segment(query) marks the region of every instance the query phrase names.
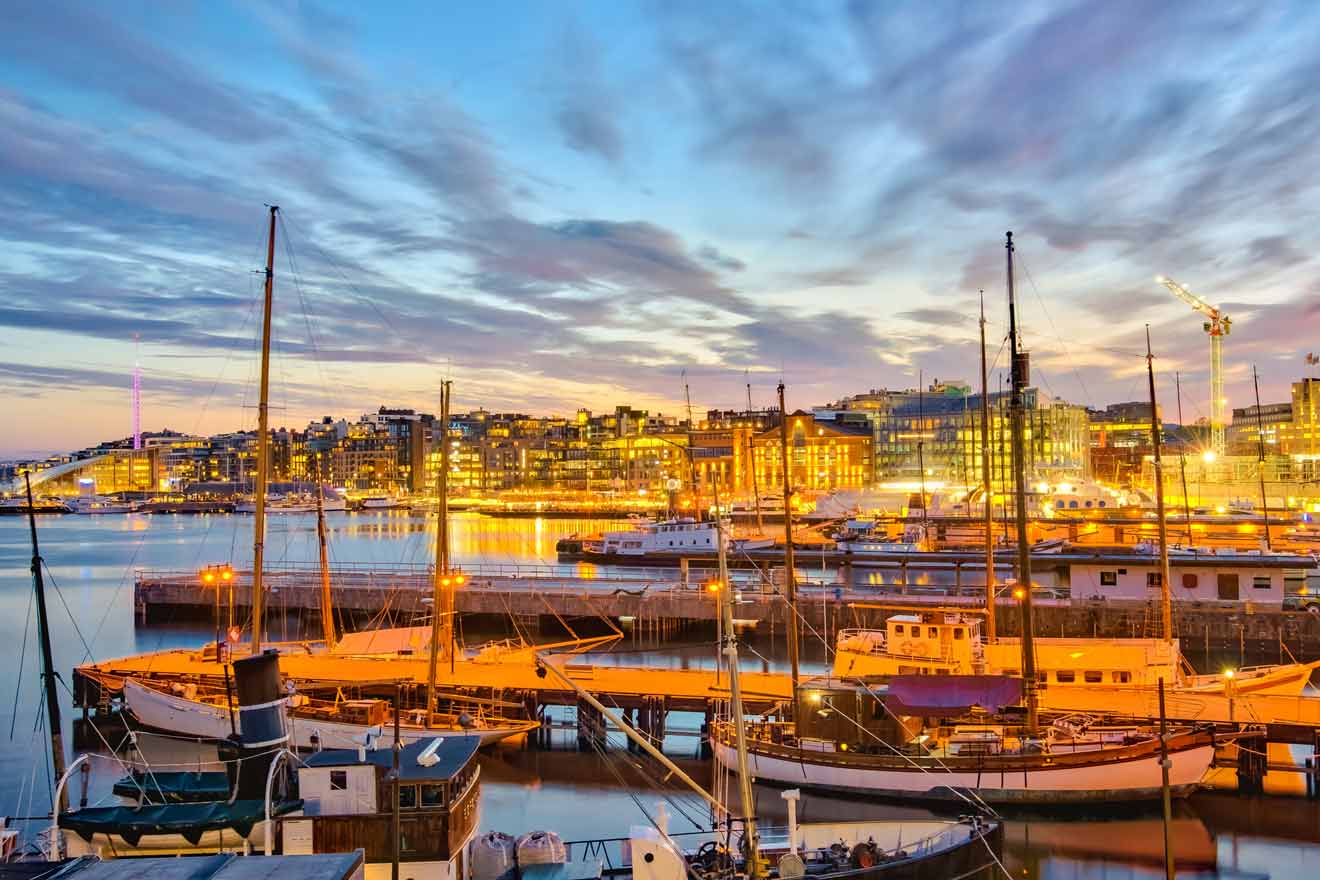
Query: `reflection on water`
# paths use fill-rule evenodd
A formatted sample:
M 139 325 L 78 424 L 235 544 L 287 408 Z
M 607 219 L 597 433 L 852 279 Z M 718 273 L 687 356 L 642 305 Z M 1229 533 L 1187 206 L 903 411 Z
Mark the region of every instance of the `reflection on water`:
M 43 550 L 50 572 L 53 643 L 57 668 L 65 672 L 83 660 L 199 643 L 210 636 L 209 624 L 190 621 L 135 628 L 132 605 L 133 568 L 196 568 L 220 561 L 242 566 L 251 556 L 251 517 L 221 516 L 155 516 L 49 517 L 38 521 Z M 517 833 L 538 828 L 555 829 L 570 840 L 622 835 L 663 797 L 669 802 L 672 826 L 679 831 L 708 820 L 707 808 L 670 782 L 660 788 L 621 746 L 604 756 L 572 751 L 573 732 L 555 732 L 556 751 L 537 752 L 505 747 L 484 758 L 483 828 Z M 1316 803 L 1278 798 L 1247 799 L 1213 793 L 1180 806 L 1174 831 L 1181 872 L 1214 871 L 1225 877 L 1269 875 L 1275 879 L 1314 876 L 1320 821 Z M 49 810 L 45 732 L 37 726 L 39 698 L 30 605 L 30 550 L 24 521 L 0 517 L 0 640 L 5 645 L 0 677 L 3 729 L 14 735 L 0 746 L 0 815 L 38 815 Z M 1163 833 L 1158 811 L 1125 809 L 1109 816 L 1014 818 L 1008 822 L 1006 863 L 1015 878 L 1159 878 Z M 558 538 L 618 525 L 598 520 L 520 520 L 457 513 L 452 517 L 451 546 L 456 563 L 552 564 Z M 344 563 L 430 563 L 435 539 L 435 520 L 396 512 L 331 514 L 331 558 Z M 713 639 L 696 631 L 681 644 L 654 645 L 628 638 L 595 661 L 686 668 L 709 667 L 714 661 Z M 317 558 L 313 517 L 273 517 L 266 545 L 271 566 Z M 806 794 L 801 805 L 804 820 L 922 817 L 925 810 Z M 699 781 L 719 782 L 712 764 L 696 759 L 698 717 L 674 713 L 665 747 Z M 213 756 L 189 744 L 155 738 L 143 745 L 154 764 L 193 767 Z M 745 655 L 748 669 L 783 669 L 783 634 L 748 638 Z M 757 785 L 758 812 L 771 823 L 785 821 L 779 790 Z M 105 794 L 119 770 L 98 759 L 92 798 Z M 825 668 L 820 644 L 804 644 L 804 669 Z M 68 738 L 72 714 L 66 694 L 64 721 Z

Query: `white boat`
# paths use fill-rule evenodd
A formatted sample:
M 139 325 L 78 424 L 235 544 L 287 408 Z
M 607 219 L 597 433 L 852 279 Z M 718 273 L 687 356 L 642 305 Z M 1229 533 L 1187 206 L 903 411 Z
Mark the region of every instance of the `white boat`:
M 89 515 L 130 513 L 134 511 L 134 505 L 129 502 L 125 502 L 102 496 L 79 496 L 71 501 L 71 506 L 75 514 Z
M 667 520 L 638 522 L 632 529 L 605 532 L 602 541 L 602 552 L 608 555 L 641 556 L 651 554 L 679 554 L 714 553 L 718 549 L 716 524 L 712 521 L 700 521 L 690 518 L 676 518 Z
M 885 533 L 872 530 L 860 531 L 845 530 L 836 537 L 836 548 L 841 552 L 859 555 L 901 553 L 918 553 L 929 549 L 926 528 L 919 524 L 909 524 L 905 526 L 901 540 L 895 540 L 889 537 Z
M 123 689 L 126 706 L 142 724 L 153 729 L 202 739 L 221 740 L 231 735 L 231 713 L 224 705 L 198 698 L 195 692 L 166 693 L 126 678 Z M 380 700 L 341 701 L 333 707 L 340 717 L 359 715 L 363 721 L 354 722 L 307 716 L 315 707 L 311 701 L 295 696 L 290 701 L 297 704 L 287 713 L 292 746 L 302 749 L 331 748 L 356 748 L 367 734 L 379 737 L 386 734 L 392 722 L 387 720 L 388 706 Z M 498 720 L 489 723 L 478 716 L 465 725 L 455 718 L 438 715 L 439 723 L 429 728 L 423 726 L 424 716 L 418 711 L 404 714 L 405 721 L 400 726 L 400 737 L 405 744 L 437 737 L 479 737 L 482 747 L 536 729 L 539 725 L 534 721 Z M 233 724 L 240 725 L 236 711 Z
M 292 493 L 287 495 L 268 496 L 266 511 L 267 515 L 294 515 L 315 514 L 318 508 L 316 496 L 310 493 Z M 337 492 L 325 496 L 322 503 L 322 509 L 327 513 L 347 510 L 347 503 Z M 255 512 L 255 501 L 247 500 L 236 504 L 235 513 L 251 514 Z
M 364 510 L 390 510 L 408 506 L 406 502 L 393 496 L 381 495 L 372 495 L 361 498 L 361 505 Z
M 1061 718 L 1030 733 L 1015 721 L 968 722 L 972 706 L 994 712 L 1021 699 L 1021 680 L 1008 677 L 910 676 L 895 678 L 887 686 L 832 679 L 807 680 L 802 686 L 793 722 L 761 722 L 746 726 L 751 773 L 763 781 L 859 795 L 929 800 L 977 799 L 989 803 L 1092 803 L 1157 799 L 1161 792 L 1160 741 L 1157 728 L 1127 724 L 1110 725 L 1079 716 Z M 1171 727 L 1168 742 L 1171 794 L 1183 797 L 1199 786 L 1215 755 L 1214 736 L 1189 727 Z M 723 721 L 712 726 L 715 758 L 727 767 L 737 766 L 732 725 Z

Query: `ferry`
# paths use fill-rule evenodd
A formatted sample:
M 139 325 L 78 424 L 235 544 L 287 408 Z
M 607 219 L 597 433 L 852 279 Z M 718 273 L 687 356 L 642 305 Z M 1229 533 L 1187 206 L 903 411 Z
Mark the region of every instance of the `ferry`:
M 1147 638 L 1105 639 L 1081 638 L 1038 638 L 1034 640 L 1041 707 L 1050 708 L 1052 695 L 1063 698 L 1061 691 L 1082 688 L 1094 691 L 1100 704 L 1107 688 L 1157 690 L 1162 679 L 1172 695 L 1192 693 L 1215 694 L 1301 696 L 1319 662 L 1272 665 L 1235 670 L 1232 679 L 1221 674 L 1197 675 L 1181 653 L 1179 641 Z M 896 614 L 887 619 L 884 630 L 846 629 L 837 634 L 833 674 L 840 679 L 857 677 L 1007 675 L 1021 674 L 1021 639 L 1002 637 L 991 643 L 982 637 L 980 618 L 963 610 L 935 609 Z
M 713 553 L 718 550 L 718 530 L 714 521 L 698 521 L 692 518 L 674 518 L 665 520 L 638 522 L 630 529 L 605 532 L 600 543 L 601 553 L 606 556 L 624 556 L 673 555 Z M 776 542 L 771 536 L 757 536 L 728 539 L 728 548 L 734 552 L 772 548 Z M 726 522 L 724 529 L 727 533 L 729 527 Z

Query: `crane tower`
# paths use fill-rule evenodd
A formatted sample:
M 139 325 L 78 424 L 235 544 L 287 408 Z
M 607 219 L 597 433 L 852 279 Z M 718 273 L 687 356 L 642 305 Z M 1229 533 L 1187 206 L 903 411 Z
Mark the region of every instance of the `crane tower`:
M 1222 455 L 1225 450 L 1225 424 L 1224 415 L 1226 403 L 1223 386 L 1223 363 L 1222 359 L 1223 337 L 1229 334 L 1232 322 L 1221 310 L 1192 293 L 1186 286 L 1162 275 L 1157 277 L 1156 281 L 1204 316 L 1203 329 L 1209 336 L 1211 365 L 1210 402 L 1211 447 L 1217 455 Z

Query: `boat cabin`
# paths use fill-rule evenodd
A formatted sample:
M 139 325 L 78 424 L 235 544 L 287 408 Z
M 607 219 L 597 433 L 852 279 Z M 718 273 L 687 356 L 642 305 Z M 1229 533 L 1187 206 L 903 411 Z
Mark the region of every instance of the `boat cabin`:
M 389 877 L 392 856 L 391 831 L 394 780 L 392 748 L 324 751 L 311 754 L 298 770 L 299 793 L 303 801 L 302 814 L 282 820 L 281 837 L 284 854 L 366 850 L 366 880 Z M 477 830 L 479 795 L 479 766 L 476 758 L 479 741 L 477 737 L 439 737 L 404 745 L 399 754 L 398 788 L 401 818 L 401 856 L 406 876 L 418 880 L 460 880 L 464 875 L 463 852 Z
M 1176 549 L 1170 552 L 1171 593 L 1174 601 L 1253 602 L 1279 606 L 1291 585 L 1304 583 L 1305 572 L 1316 567 L 1316 560 L 1310 556 L 1215 548 L 1197 548 L 1196 550 Z M 1069 587 L 1073 600 L 1150 600 L 1159 598 L 1161 589 L 1158 553 L 1153 547 L 1149 553 L 1096 553 L 1087 558 L 1070 558 L 1060 585 Z M 1074 547 L 1068 555 L 1077 554 Z
M 890 662 L 886 669 L 849 670 L 836 668 L 840 674 L 941 675 L 970 673 L 981 662 L 982 648 L 979 620 L 968 615 L 933 612 L 913 612 L 893 615 L 887 619 L 884 630 L 845 630 L 839 634 L 837 649 L 840 654 L 882 655 Z

